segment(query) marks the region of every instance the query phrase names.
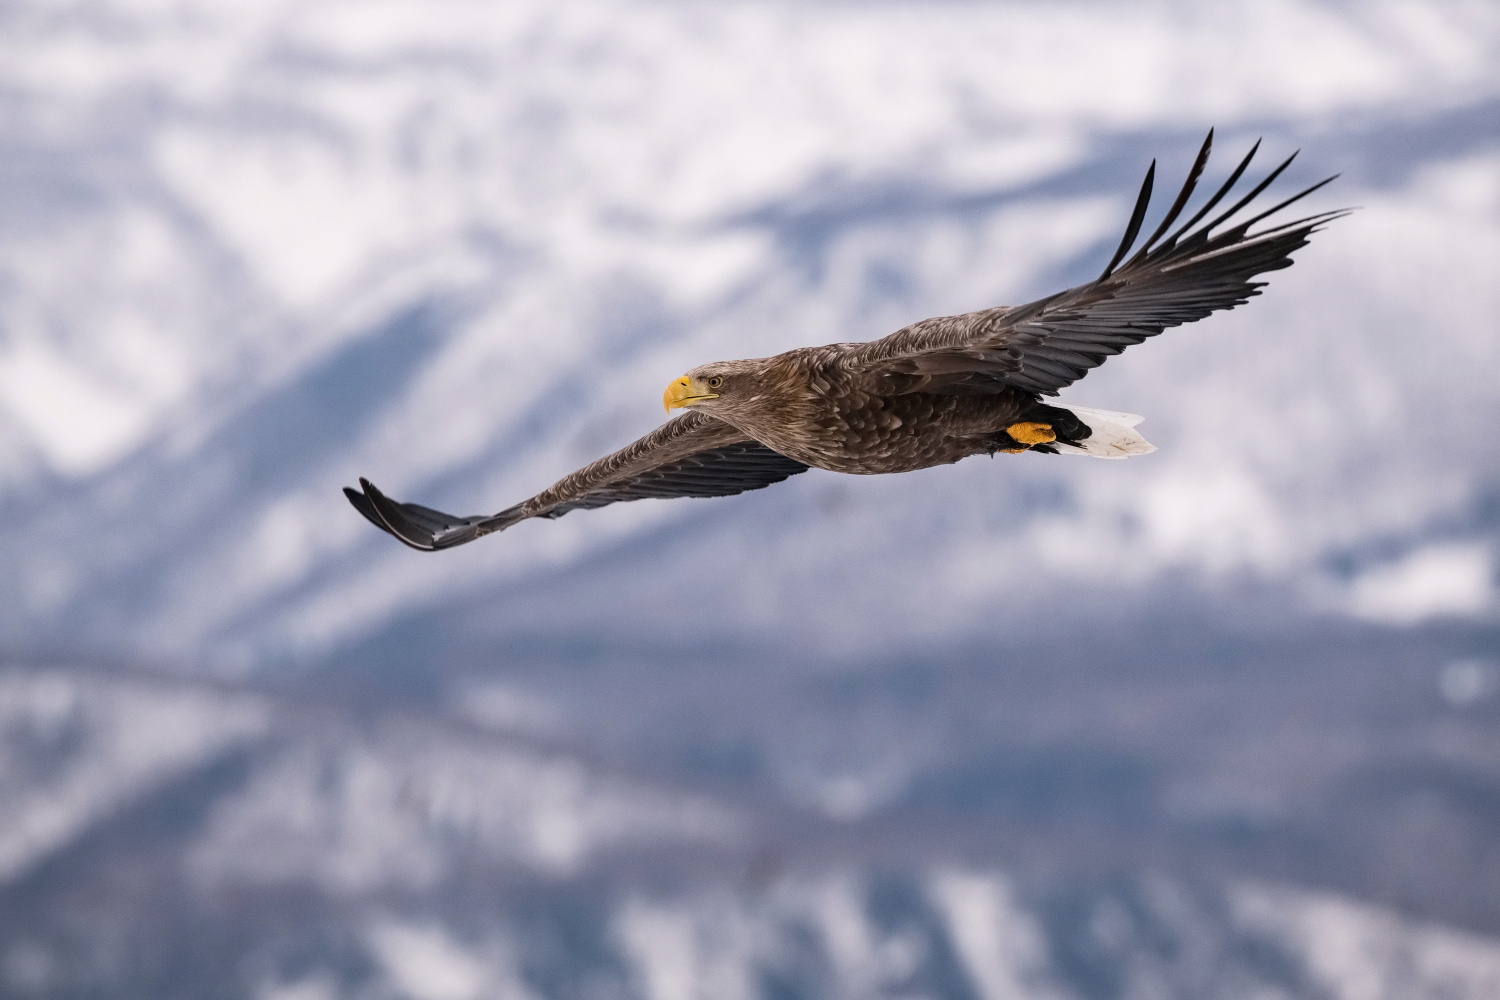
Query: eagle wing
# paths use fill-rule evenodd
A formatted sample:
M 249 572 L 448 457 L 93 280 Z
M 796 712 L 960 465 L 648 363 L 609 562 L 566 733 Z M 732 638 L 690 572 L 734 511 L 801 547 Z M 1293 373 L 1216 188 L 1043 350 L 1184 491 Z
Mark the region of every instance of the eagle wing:
M 1291 266 L 1291 257 L 1321 225 L 1348 213 L 1346 209 L 1308 216 L 1251 234 L 1250 227 L 1332 181 L 1333 176 L 1248 219 L 1214 233 L 1258 196 L 1292 163 L 1295 153 L 1226 211 L 1195 229 L 1199 222 L 1226 197 L 1249 165 L 1259 146 L 1258 141 L 1222 186 L 1184 225 L 1167 235 L 1191 197 L 1209 157 L 1214 134 L 1210 131 L 1176 200 L 1145 244 L 1122 265 L 1139 232 L 1151 197 L 1156 162 L 1151 164 L 1120 246 L 1098 280 L 1019 307 L 1002 307 L 956 316 L 927 319 L 845 353 L 841 363 L 850 375 L 881 393 L 932 392 L 950 394 L 999 393 L 1008 387 L 1051 396 L 1109 358 L 1159 332 L 1247 302 L 1266 283 L 1250 280 L 1258 274 Z
M 717 419 L 691 410 L 620 450 L 583 467 L 534 497 L 492 515 L 459 517 L 419 505 L 394 501 L 362 478 L 360 491 L 345 487 L 345 496 L 368 520 L 413 548 L 430 551 L 453 547 L 533 517 L 557 518 L 573 510 L 595 508 L 614 503 L 648 498 L 717 497 L 763 488 L 805 471 L 809 467 L 784 456 Z

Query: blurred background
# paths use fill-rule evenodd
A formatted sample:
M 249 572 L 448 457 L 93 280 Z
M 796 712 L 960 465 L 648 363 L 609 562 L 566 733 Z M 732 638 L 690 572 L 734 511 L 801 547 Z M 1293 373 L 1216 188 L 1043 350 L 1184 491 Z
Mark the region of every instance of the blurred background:
M 0 6 L 0 997 L 600 999 L 1493 998 L 1500 992 L 1500 10 L 1489 2 L 1048 3 L 896 2 L 53 0 Z M 434 556 L 408 551 L 363 522 L 338 492 L 364 474 L 396 496 L 467 514 L 505 507 L 658 424 L 661 387 L 696 363 L 880 336 L 919 318 L 1030 299 L 1094 277 L 1117 241 L 1148 162 L 1174 191 L 1208 127 L 1218 127 L 1212 184 L 1262 135 L 1265 166 L 1302 148 L 1279 190 L 1342 173 L 1308 208 L 1362 207 L 1317 236 L 1253 303 L 1132 349 L 1066 392 L 1064 400 L 1142 413 L 1157 454 L 1120 463 L 1025 455 L 869 480 L 817 472 L 733 500 L 621 503 Z

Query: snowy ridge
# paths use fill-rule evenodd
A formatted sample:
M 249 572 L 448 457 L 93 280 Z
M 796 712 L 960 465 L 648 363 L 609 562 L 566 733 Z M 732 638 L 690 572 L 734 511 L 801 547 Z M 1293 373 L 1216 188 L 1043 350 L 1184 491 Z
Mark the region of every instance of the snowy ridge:
M 566 747 L 407 712 L 372 721 L 240 690 L 52 669 L 0 672 L 0 740 L 46 742 L 46 754 L 0 755 L 0 829 L 30 829 L 62 807 L 84 819 L 0 875 L 0 926 L 8 927 L 0 985 L 15 993 L 77 995 L 125 983 L 152 992 L 214 985 L 235 995 L 357 997 L 379 988 L 414 997 L 566 997 L 593 991 L 659 1000 L 688 996 L 771 998 L 792 990 L 818 996 L 1085 1000 L 1108 981 L 1124 994 L 1170 998 L 1235 997 L 1251 986 L 1287 998 L 1392 996 L 1481 1000 L 1500 988 L 1500 939 L 1418 920 L 1344 896 L 1271 883 L 1158 871 L 1125 877 L 1086 873 L 1044 880 L 977 858 L 860 857 L 861 848 L 901 828 L 898 818 L 829 823 L 612 774 Z M 180 733 L 230 729 L 222 739 L 136 763 L 131 781 L 119 782 L 118 745 L 145 746 L 167 718 Z M 181 819 L 143 855 L 133 816 L 154 800 Z M 97 883 L 92 872 L 108 867 L 149 873 L 149 879 Z M 91 942 L 123 942 L 128 961 L 90 952 Z M 184 946 L 205 956 L 188 970 L 172 958 Z M 69 896 L 91 884 L 91 906 L 70 910 Z

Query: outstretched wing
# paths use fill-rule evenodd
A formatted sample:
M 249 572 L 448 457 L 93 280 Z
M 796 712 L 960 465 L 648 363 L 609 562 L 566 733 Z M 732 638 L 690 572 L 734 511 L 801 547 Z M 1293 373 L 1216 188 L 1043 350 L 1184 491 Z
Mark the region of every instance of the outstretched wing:
M 692 411 L 670 421 L 630 445 L 575 472 L 538 495 L 493 515 L 460 517 L 415 504 L 396 502 L 362 478 L 360 491 L 345 487 L 345 496 L 368 520 L 409 546 L 426 551 L 449 548 L 504 529 L 531 517 L 557 518 L 572 510 L 598 508 L 612 503 L 649 498 L 728 496 L 768 486 L 807 470 L 808 466 L 783 456 L 718 419 Z
M 843 363 L 854 378 L 879 380 L 881 392 L 995 393 L 1010 387 L 1051 396 L 1112 356 L 1165 330 L 1247 302 L 1266 283 L 1250 280 L 1258 274 L 1291 266 L 1291 256 L 1320 226 L 1347 213 L 1347 209 L 1308 216 L 1251 235 L 1250 227 L 1332 181 L 1333 176 L 1248 219 L 1214 233 L 1259 195 L 1288 167 L 1295 153 L 1224 213 L 1193 229 L 1235 186 L 1258 149 L 1258 142 L 1217 192 L 1181 227 L 1166 235 L 1189 202 L 1209 157 L 1214 134 L 1210 131 L 1176 200 L 1145 244 L 1122 265 L 1138 235 L 1151 197 L 1155 163 L 1149 169 L 1120 246 L 1098 280 L 1019 307 L 1003 307 L 957 316 L 928 319 L 848 352 Z

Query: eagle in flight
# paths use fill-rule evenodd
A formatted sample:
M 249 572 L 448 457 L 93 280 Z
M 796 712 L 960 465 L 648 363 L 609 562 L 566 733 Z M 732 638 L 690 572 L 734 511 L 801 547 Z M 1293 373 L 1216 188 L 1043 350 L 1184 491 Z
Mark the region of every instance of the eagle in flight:
M 426 551 L 451 548 L 534 517 L 557 518 L 571 511 L 645 498 L 722 497 L 768 486 L 813 467 L 851 474 L 899 473 L 949 463 L 978 454 L 1034 452 L 1119 458 L 1155 450 L 1133 428 L 1141 417 L 1046 401 L 1110 356 L 1163 331 L 1245 303 L 1263 286 L 1254 276 L 1292 265 L 1291 255 L 1320 227 L 1348 210 L 1319 213 L 1250 233 L 1252 226 L 1332 181 L 1332 176 L 1243 221 L 1230 222 L 1290 165 L 1295 153 L 1226 210 L 1199 225 L 1236 185 L 1260 146 L 1258 141 L 1216 192 L 1184 224 L 1168 233 L 1189 202 L 1209 157 L 1214 133 L 1210 131 L 1175 201 L 1145 243 L 1126 260 L 1142 226 L 1152 191 L 1156 163 L 1149 168 L 1119 247 L 1096 280 L 1027 304 L 926 319 L 876 341 L 794 349 L 770 358 L 717 362 L 699 366 L 667 385 L 663 405 L 687 411 L 635 442 L 578 470 L 532 498 L 490 515 L 461 517 L 389 498 L 366 479 L 344 493 L 361 515 L 408 546 Z

